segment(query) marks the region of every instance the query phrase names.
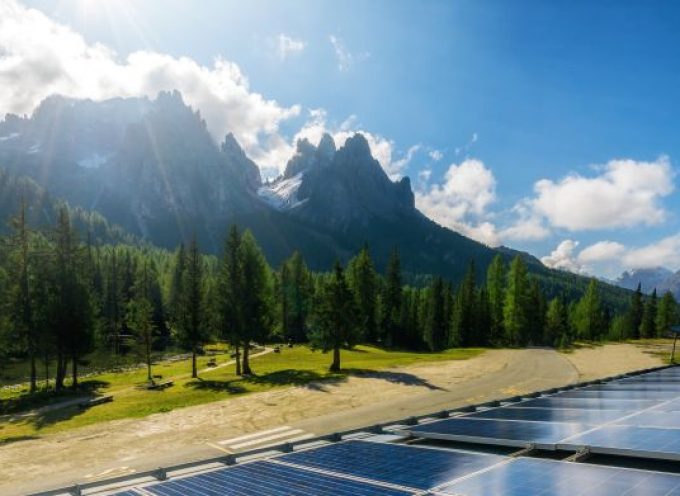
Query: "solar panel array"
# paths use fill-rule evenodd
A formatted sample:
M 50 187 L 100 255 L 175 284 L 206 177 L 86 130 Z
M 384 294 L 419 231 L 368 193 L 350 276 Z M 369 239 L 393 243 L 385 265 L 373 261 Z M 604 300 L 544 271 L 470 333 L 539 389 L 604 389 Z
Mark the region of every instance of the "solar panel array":
M 510 446 L 534 445 L 542 449 L 577 451 L 586 448 L 595 453 L 641 457 L 680 461 L 680 368 L 674 367 L 660 370 L 640 376 L 626 377 L 607 383 L 576 388 L 537 398 L 508 403 L 501 406 L 407 429 L 410 434 L 417 437 Z
M 285 454 L 264 460 L 254 461 L 130 489 L 115 496 L 197 496 L 242 495 L 273 496 L 332 495 L 397 496 L 415 494 L 472 496 L 498 494 L 510 496 L 541 495 L 617 496 L 621 495 L 680 496 L 680 474 L 524 457 L 511 457 L 446 447 L 391 443 L 366 440 L 349 440 Z M 434 421 L 405 429 L 417 437 L 516 446 L 531 444 L 548 449 L 579 450 L 587 445 L 593 452 L 680 460 L 680 368 L 672 368 L 602 384 L 573 389 L 538 398 L 522 400 L 440 421 Z

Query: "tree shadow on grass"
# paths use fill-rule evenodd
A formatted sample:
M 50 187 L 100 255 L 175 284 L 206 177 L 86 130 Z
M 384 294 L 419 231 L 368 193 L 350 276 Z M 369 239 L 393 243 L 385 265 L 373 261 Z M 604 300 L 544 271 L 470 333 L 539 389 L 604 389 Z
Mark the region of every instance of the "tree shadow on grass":
M 222 392 L 232 394 L 240 394 L 248 392 L 246 388 L 239 384 L 240 380 L 206 380 L 199 378 L 188 382 L 183 386 L 186 388 L 192 388 L 198 390 L 206 390 L 214 392 Z
M 0 447 L 17 442 L 39 439 L 40 438 L 39 436 L 27 435 L 20 435 L 22 436 L 18 436 L 10 437 L 0 440 Z

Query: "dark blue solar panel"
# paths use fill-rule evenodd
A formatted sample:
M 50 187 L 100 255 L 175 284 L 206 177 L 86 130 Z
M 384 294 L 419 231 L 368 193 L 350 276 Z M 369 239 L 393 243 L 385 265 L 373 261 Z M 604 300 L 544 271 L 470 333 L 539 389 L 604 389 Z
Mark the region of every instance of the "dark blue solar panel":
M 461 417 L 426 424 L 408 429 L 415 436 L 428 438 L 457 440 L 514 446 L 523 446 L 530 442 L 546 447 L 550 447 L 561 440 L 592 428 L 589 424 L 561 423 L 485 419 L 472 419 Z
M 480 418 L 537 421 L 562 422 L 572 422 L 590 424 L 599 424 L 612 421 L 635 412 L 631 411 L 605 410 L 569 409 L 557 409 L 525 408 L 504 407 L 502 408 L 496 408 L 467 415 L 464 418 Z
M 547 398 L 538 398 L 515 403 L 511 406 L 518 408 L 569 408 L 582 409 L 605 410 L 636 410 L 648 408 L 662 403 L 658 400 L 620 400 L 589 398 L 545 397 Z
M 598 391 L 583 389 L 575 389 L 555 394 L 554 398 L 573 398 L 618 399 L 650 399 L 665 400 L 675 398 L 679 393 L 672 391 Z
M 586 388 L 586 390 L 601 391 L 662 391 L 675 392 L 675 394 L 680 395 L 680 383 L 636 383 L 632 384 L 626 383 L 609 383 Z
M 628 425 L 676 428 L 680 429 L 680 414 L 674 412 L 652 411 L 647 411 L 636 415 L 616 421 L 615 424 Z
M 259 461 L 233 467 L 144 487 L 147 493 L 160 496 L 221 496 L 225 495 L 290 496 L 307 496 L 311 495 L 328 496 L 400 496 L 411 494 L 408 492 L 374 485 L 353 480 L 281 465 L 265 461 Z
M 418 489 L 426 489 L 491 466 L 505 460 L 497 455 L 477 454 L 401 445 L 358 441 L 349 441 L 311 450 L 307 450 L 286 455 L 279 459 L 285 462 L 316 468 Z
M 580 446 L 588 446 L 595 452 L 651 457 L 662 459 L 675 459 L 680 460 L 680 429 L 676 429 L 614 425 L 608 425 L 564 441 L 560 446 L 567 448 L 572 448 Z
M 139 493 L 132 490 L 128 490 L 130 491 L 125 491 L 117 493 L 116 493 L 112 496 L 140 496 L 140 494 Z
M 520 458 L 510 463 L 500 465 L 488 471 L 471 477 L 442 489 L 442 493 L 468 496 L 487 495 L 522 496 L 680 496 L 680 476 L 655 472 L 607 467 L 524 458 Z

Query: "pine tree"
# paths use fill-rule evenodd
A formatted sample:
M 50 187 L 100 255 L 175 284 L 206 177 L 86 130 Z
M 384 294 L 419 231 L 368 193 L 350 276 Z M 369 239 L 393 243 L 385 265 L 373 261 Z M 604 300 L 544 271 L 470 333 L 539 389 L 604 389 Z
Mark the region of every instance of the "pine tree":
M 436 277 L 428 291 L 428 310 L 425 331 L 425 340 L 428 346 L 431 351 L 439 351 L 446 348 L 448 343 L 448 333 L 449 321 L 445 306 L 445 285 L 441 277 Z
M 503 341 L 504 337 L 504 307 L 506 278 L 505 267 L 502 256 L 498 253 L 494 258 L 487 270 L 487 285 L 489 297 L 491 324 L 490 335 L 488 340 L 490 344 L 496 345 Z
M 477 340 L 478 344 L 482 346 L 488 346 L 492 344 L 491 338 L 492 334 L 492 319 L 490 298 L 486 286 L 482 286 L 478 292 L 477 299 L 475 307 L 476 313 L 475 319 L 478 339 Z
M 678 305 L 673 295 L 670 291 L 667 291 L 660 300 L 656 317 L 655 328 L 657 338 L 658 337 L 666 336 L 670 331 L 671 326 L 678 324 L 679 315 L 678 314 Z
M 386 273 L 385 287 L 382 298 L 382 303 L 381 328 L 383 336 L 387 344 L 391 345 L 399 341 L 399 321 L 401 313 L 402 296 L 402 282 L 401 265 L 399 253 L 396 248 L 391 254 L 388 263 Z
M 131 328 L 137 335 L 138 340 L 141 344 L 147 368 L 147 378 L 149 382 L 153 382 L 151 363 L 151 354 L 155 328 L 153 317 L 154 309 L 150 300 L 151 288 L 151 281 L 149 275 L 148 262 L 144 260 L 141 272 L 138 276 L 135 284 L 134 297 L 128 304 L 128 313 L 127 320 Z
M 368 248 L 364 246 L 358 255 L 349 262 L 347 270 L 348 276 L 348 282 L 354 295 L 356 304 L 359 314 L 359 321 L 363 331 L 364 339 L 368 342 L 376 342 L 377 338 L 377 323 L 376 319 L 377 299 L 377 289 L 378 285 L 377 276 Z
M 303 342 L 306 338 L 306 324 L 310 308 L 313 288 L 310 274 L 300 253 L 296 251 L 282 266 L 280 276 L 280 282 L 278 290 L 280 303 L 283 337 L 290 342 Z
M 246 231 L 242 236 L 239 248 L 239 264 L 241 272 L 242 282 L 240 302 L 242 306 L 241 314 L 243 319 L 240 328 L 240 339 L 243 347 L 242 368 L 242 373 L 248 375 L 252 374 L 249 359 L 250 345 L 252 341 L 262 342 L 270 334 L 272 321 L 270 312 L 271 298 L 271 287 L 269 269 L 261 250 L 250 231 Z
M 556 297 L 549 302 L 546 315 L 545 335 L 544 339 L 547 344 L 557 347 L 566 344 L 570 342 L 568 312 L 562 298 Z
M 197 353 L 208 337 L 204 322 L 204 272 L 203 261 L 195 236 L 190 245 L 186 258 L 186 268 L 182 277 L 180 304 L 182 308 L 179 330 L 181 342 L 191 350 L 192 360 L 192 378 L 198 378 L 197 361 Z
M 529 282 L 527 312 L 527 330 L 529 342 L 535 345 L 542 344 L 545 322 L 546 307 L 545 300 L 542 293 L 537 279 L 532 277 Z
M 458 337 L 460 346 L 468 346 L 479 345 L 480 341 L 475 319 L 477 315 L 477 311 L 475 307 L 477 297 L 475 279 L 476 279 L 474 262 L 472 260 L 468 266 L 468 270 L 456 294 L 455 301 L 453 305 L 452 324 L 452 334 Z
M 332 275 L 323 286 L 319 295 L 316 305 L 313 331 L 310 336 L 312 343 L 321 348 L 324 352 L 333 351 L 333 358 L 329 371 L 334 372 L 341 372 L 340 349 L 344 347 L 351 347 L 355 345 L 360 336 L 359 327 L 356 320 L 356 307 L 354 298 L 347 284 L 342 266 L 337 261 Z
M 522 258 L 518 256 L 513 259 L 507 276 L 508 282 L 505 294 L 504 307 L 504 321 L 505 339 L 508 344 L 513 345 L 521 345 L 526 343 L 527 325 L 528 286 L 526 266 Z
M 650 338 L 655 336 L 656 330 L 657 308 L 657 293 L 656 288 L 653 291 L 651 296 L 645 301 L 643 312 L 643 317 L 640 326 L 640 337 L 645 338 Z
M 236 225 L 232 225 L 227 236 L 219 274 L 218 291 L 220 298 L 218 309 L 220 334 L 222 338 L 228 340 L 234 348 L 235 352 L 236 374 L 241 375 L 241 363 L 240 342 L 243 331 L 243 318 L 241 300 L 242 296 L 243 280 L 240 257 L 241 235 Z
M 631 327 L 631 337 L 634 339 L 640 339 L 640 326 L 642 322 L 644 310 L 643 300 L 641 288 L 641 284 L 638 283 L 636 290 L 632 296 L 629 309 L 629 323 Z
M 598 281 L 592 278 L 585 293 L 575 307 L 573 321 L 578 338 L 588 340 L 595 340 L 601 338 L 605 332 L 603 320 L 603 310 L 599 294 Z

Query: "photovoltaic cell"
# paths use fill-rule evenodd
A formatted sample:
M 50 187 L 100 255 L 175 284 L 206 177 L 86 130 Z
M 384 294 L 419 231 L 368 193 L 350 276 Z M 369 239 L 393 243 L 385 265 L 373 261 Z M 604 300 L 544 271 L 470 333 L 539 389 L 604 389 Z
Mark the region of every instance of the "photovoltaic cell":
M 529 443 L 533 443 L 540 447 L 551 449 L 558 441 L 593 428 L 592 425 L 572 423 L 558 423 L 508 420 L 480 419 L 472 419 L 461 417 L 434 422 L 410 428 L 405 430 L 418 437 L 437 439 L 464 441 L 511 446 L 524 446 Z
M 559 443 L 558 448 L 573 449 L 583 446 L 589 446 L 593 452 L 673 460 L 680 460 L 680 429 L 674 429 L 620 425 L 606 425 L 592 431 L 581 434 Z
M 671 428 L 680 429 L 680 414 L 653 410 L 651 411 L 645 411 L 631 417 L 627 417 L 617 421 L 613 424 L 622 425 L 628 425 L 654 427 Z
M 536 421 L 559 422 L 571 422 L 589 424 L 599 424 L 612 421 L 635 412 L 633 411 L 605 410 L 571 409 L 561 408 L 554 409 L 544 408 L 526 408 L 500 407 L 465 415 L 465 418 L 479 418 Z
M 552 397 L 538 398 L 515 403 L 512 406 L 516 408 L 568 408 L 581 409 L 604 410 L 638 410 L 648 408 L 660 404 L 661 400 L 637 400 L 627 399 L 621 400 L 590 398 L 580 398 L 558 397 Z
M 574 389 L 556 394 L 553 398 L 583 398 L 606 399 L 638 399 L 665 400 L 673 398 L 677 396 L 677 392 L 669 391 L 598 391 L 583 389 Z
M 520 458 L 446 487 L 438 492 L 463 496 L 493 495 L 516 496 L 680 496 L 680 476 L 672 474 L 580 464 L 525 458 Z
M 653 412 L 654 411 L 677 412 L 680 411 L 680 398 L 679 400 L 675 400 L 661 404 L 658 406 L 653 408 Z
M 591 391 L 666 391 L 680 395 L 680 383 L 639 383 L 635 384 L 619 383 L 611 383 L 607 384 L 592 386 L 584 389 Z
M 494 465 L 504 460 L 501 456 L 454 451 L 363 441 L 349 441 L 311 450 L 307 450 L 289 454 L 279 458 L 283 462 L 350 475 L 417 489 L 426 489 Z
M 411 493 L 409 492 L 370 484 L 353 480 L 281 465 L 265 461 L 255 462 L 144 487 L 146 493 L 161 496 L 207 496 L 238 495 L 277 496 L 307 496 L 312 495 L 329 496 L 403 496 Z

